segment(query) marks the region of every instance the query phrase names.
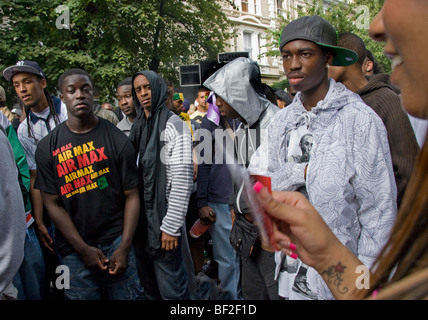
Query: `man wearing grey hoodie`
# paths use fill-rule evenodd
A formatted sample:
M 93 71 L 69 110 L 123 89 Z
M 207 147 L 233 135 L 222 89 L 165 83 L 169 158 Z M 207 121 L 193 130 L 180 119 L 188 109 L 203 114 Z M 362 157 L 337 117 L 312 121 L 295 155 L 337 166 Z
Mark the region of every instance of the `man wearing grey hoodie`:
M 21 264 L 24 254 L 24 246 L 26 226 L 25 219 L 25 211 L 24 204 L 18 180 L 18 171 L 14 159 L 12 148 L 7 138 L 3 128 L 0 124 L 0 196 L 1 194 L 0 208 L 0 300 L 7 299 L 16 299 L 17 295 L 17 290 L 12 286 L 12 281 Z
M 235 154 L 239 164 L 248 167 L 250 158 L 264 139 L 264 134 L 271 120 L 279 108 L 271 103 L 264 95 L 259 67 L 256 62 L 248 58 L 237 58 L 220 69 L 204 82 L 204 86 L 214 92 L 216 96 L 216 101 L 220 114 L 230 119 L 238 119 L 242 122 L 235 133 Z M 252 252 L 244 252 L 241 245 L 232 241 L 232 245 L 241 255 L 242 274 L 241 283 L 242 295 L 244 299 L 259 300 L 278 299 L 278 290 L 277 283 L 274 279 L 275 262 L 273 249 L 267 244 L 261 242 L 259 237 L 254 234 Z M 232 227 L 236 232 L 242 232 L 241 226 L 255 230 L 248 205 L 242 198 L 243 184 L 239 184 L 235 186 L 234 202 L 235 222 Z

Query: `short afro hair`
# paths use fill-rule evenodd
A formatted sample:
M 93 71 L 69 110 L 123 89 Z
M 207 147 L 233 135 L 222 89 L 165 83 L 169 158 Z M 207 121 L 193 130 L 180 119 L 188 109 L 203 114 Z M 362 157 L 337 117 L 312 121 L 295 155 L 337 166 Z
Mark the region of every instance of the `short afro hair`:
M 339 34 L 338 41 L 338 46 L 352 50 L 358 54 L 358 59 L 356 63 L 362 66 L 365 58 L 366 56 L 366 49 L 364 41 L 357 35 L 353 33 L 343 33 Z
M 58 89 L 62 94 L 63 90 L 63 85 L 66 78 L 72 75 L 83 75 L 88 77 L 91 83 L 92 87 L 92 89 L 95 89 L 94 83 L 92 78 L 85 70 L 77 68 L 75 68 L 67 70 L 59 77 L 58 82 Z

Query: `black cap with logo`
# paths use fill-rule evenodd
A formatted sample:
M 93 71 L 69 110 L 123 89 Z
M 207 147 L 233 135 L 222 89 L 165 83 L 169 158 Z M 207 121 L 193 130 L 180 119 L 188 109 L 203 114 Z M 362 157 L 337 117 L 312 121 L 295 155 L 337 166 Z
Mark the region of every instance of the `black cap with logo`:
M 40 67 L 37 62 L 28 60 L 21 60 L 16 63 L 16 65 L 11 66 L 7 68 L 3 71 L 3 75 L 6 80 L 10 82 L 15 74 L 23 72 L 30 73 L 34 74 L 44 79 L 46 79 L 45 75 L 43 71 Z
M 314 16 L 307 16 L 299 18 L 291 22 L 286 26 L 283 29 L 280 40 L 280 52 L 285 44 L 291 41 L 298 40 L 306 40 L 311 41 L 321 46 L 329 48 L 336 53 L 332 64 L 334 66 L 350 66 L 358 60 L 358 55 L 352 50 L 346 48 L 338 47 L 337 42 L 338 35 L 334 27 L 327 21 L 321 17 L 316 15 Z

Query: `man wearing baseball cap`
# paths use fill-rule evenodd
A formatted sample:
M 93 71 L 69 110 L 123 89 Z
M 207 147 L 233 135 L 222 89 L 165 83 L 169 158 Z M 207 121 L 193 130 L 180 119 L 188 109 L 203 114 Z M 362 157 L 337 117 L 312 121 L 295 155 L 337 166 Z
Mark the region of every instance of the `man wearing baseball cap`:
M 353 50 L 337 47 L 337 32 L 331 24 L 319 16 L 306 16 L 290 22 L 282 31 L 280 46 L 284 70 L 291 86 L 297 93 L 291 105 L 277 112 L 268 129 L 268 136 L 252 158 L 249 167 L 250 173 L 270 176 L 273 190 L 301 191 L 322 216 L 335 234 L 369 269 L 372 265 L 376 256 L 385 243 L 396 215 L 396 188 L 386 130 L 380 118 L 359 97 L 340 83 L 328 78 L 328 66 L 347 66 L 353 64 L 359 57 Z M 294 252 L 290 252 L 276 254 L 279 295 L 286 299 L 334 299 L 324 281 L 340 280 L 343 265 L 333 260 L 331 268 L 320 274 L 300 261 Z M 299 143 L 303 136 L 312 136 L 313 146 L 304 161 Z
M 173 94 L 171 104 L 167 106 L 171 111 L 177 115 L 184 121 L 185 121 L 192 135 L 192 139 L 194 140 L 193 130 L 191 122 L 189 115 L 185 112 L 184 113 L 183 107 L 184 97 L 183 93 L 182 93 L 177 92 Z
M 184 97 L 182 93 L 179 93 L 177 92 L 173 94 L 172 102 L 172 106 L 170 108 L 171 111 L 180 116 L 180 114 L 184 111 L 183 108 Z M 185 120 L 184 118 L 183 120 Z
M 47 84 L 45 74 L 37 62 L 28 60 L 22 60 L 4 70 L 3 75 L 6 80 L 12 84 L 18 97 L 22 102 L 25 108 L 26 118 L 19 126 L 17 131 L 18 137 L 25 152 L 30 172 L 31 181 L 30 190 L 35 227 L 40 241 L 43 245 L 42 247 L 43 251 L 47 250 L 44 255 L 46 271 L 56 265 L 56 259 L 54 255 L 53 245 L 53 241 L 49 233 L 50 227 L 50 223 L 47 214 L 44 214 L 44 209 L 43 202 L 40 191 L 33 187 L 37 169 L 35 159 L 35 153 L 38 142 L 50 132 L 55 127 L 62 122 L 67 119 L 67 112 L 66 108 L 57 97 L 51 96 L 46 88 Z M 40 298 L 44 298 L 44 293 L 41 293 Z

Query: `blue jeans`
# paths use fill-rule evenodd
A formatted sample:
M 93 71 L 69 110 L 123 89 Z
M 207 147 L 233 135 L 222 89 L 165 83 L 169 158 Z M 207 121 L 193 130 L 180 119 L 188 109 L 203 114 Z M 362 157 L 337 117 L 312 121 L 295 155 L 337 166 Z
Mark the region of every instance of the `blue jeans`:
M 143 300 L 143 287 L 141 286 L 137 270 L 134 248 L 131 248 L 128 257 L 128 265 L 124 273 L 117 275 L 111 275 L 106 271 L 101 271 L 97 268 L 90 268 L 86 266 L 77 253 L 74 253 L 61 257 L 61 263 L 69 268 L 70 276 L 70 288 L 65 290 L 65 298 L 71 300 Z M 96 246 L 103 251 L 104 255 L 109 259 L 119 246 L 123 237 L 121 235 L 111 243 Z
M 18 289 L 18 300 L 41 300 L 45 299 L 45 294 L 46 290 L 45 285 L 45 265 L 42 250 L 33 225 L 31 225 L 27 230 L 25 239 L 24 250 L 24 259 L 18 271 L 13 280 L 13 285 Z
M 234 300 L 241 299 L 241 293 L 239 281 L 240 281 L 240 260 L 238 255 L 230 243 L 230 234 L 232 226 L 232 219 L 228 204 L 208 202 L 208 204 L 216 214 L 216 222 L 210 225 L 210 235 L 211 233 L 214 260 L 218 263 L 218 275 L 220 282 L 220 288 L 227 290 Z
M 151 254 L 154 269 L 161 298 L 165 300 L 186 300 L 190 299 L 190 295 L 188 287 L 188 277 L 183 259 L 181 247 L 181 238 L 180 236 L 178 248 L 170 251 L 158 250 L 156 254 Z

